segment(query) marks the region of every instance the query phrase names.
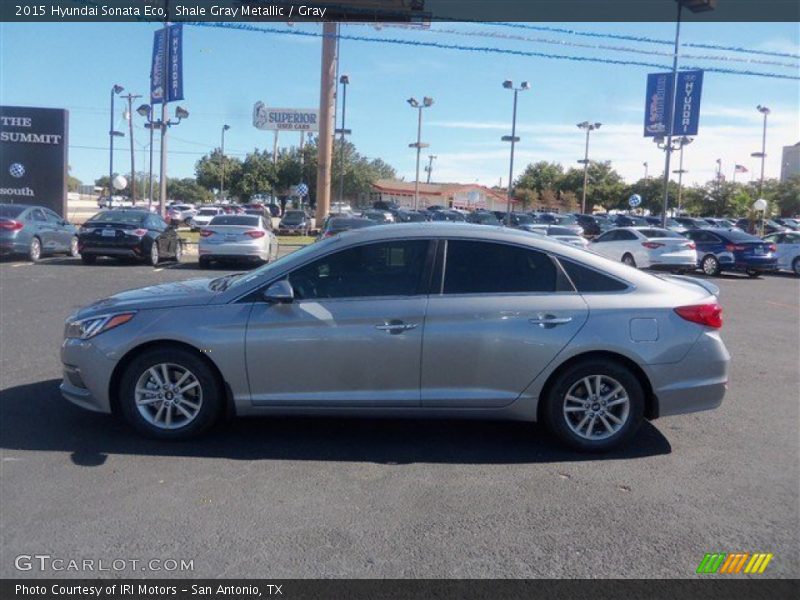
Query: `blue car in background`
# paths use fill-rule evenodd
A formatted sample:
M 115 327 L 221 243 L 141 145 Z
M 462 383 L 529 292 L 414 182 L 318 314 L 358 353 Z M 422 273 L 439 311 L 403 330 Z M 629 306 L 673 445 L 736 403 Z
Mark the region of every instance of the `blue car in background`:
M 744 272 L 751 277 L 755 277 L 764 272 L 777 271 L 777 248 L 775 244 L 738 230 L 708 229 L 692 229 L 683 234 L 695 242 L 698 259 L 698 265 L 706 275 L 715 276 L 724 271 L 737 271 Z
M 64 253 L 74 257 L 79 256 L 77 228 L 47 207 L 19 204 L 0 204 L 0 254 L 5 255 L 9 254 L 24 255 L 34 263 L 46 254 Z

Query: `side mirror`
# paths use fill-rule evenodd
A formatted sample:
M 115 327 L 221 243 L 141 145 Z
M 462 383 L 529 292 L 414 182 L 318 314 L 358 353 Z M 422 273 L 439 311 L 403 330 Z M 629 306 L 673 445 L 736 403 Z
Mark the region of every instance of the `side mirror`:
M 279 303 L 277 304 L 292 303 L 294 300 L 294 292 L 290 283 L 285 279 L 272 283 L 263 294 L 264 300 L 269 303 Z

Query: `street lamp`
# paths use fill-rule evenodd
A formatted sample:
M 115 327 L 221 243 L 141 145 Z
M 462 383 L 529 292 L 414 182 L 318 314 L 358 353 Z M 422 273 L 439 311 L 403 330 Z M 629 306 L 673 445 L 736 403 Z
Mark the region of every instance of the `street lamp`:
M 510 226 L 511 220 L 511 212 L 513 192 L 513 177 L 514 157 L 515 143 L 521 140 L 516 135 L 516 124 L 518 92 L 530 90 L 530 83 L 524 80 L 519 87 L 515 87 L 511 80 L 505 80 L 502 84 L 503 88 L 513 90 L 514 94 L 513 99 L 512 124 L 511 136 L 502 136 L 501 141 L 511 142 L 510 156 L 509 175 L 507 190 L 507 207 L 505 221 L 505 226 Z
M 762 143 L 762 147 L 761 152 L 756 152 L 751 154 L 752 157 L 761 158 L 761 164 L 759 186 L 759 191 L 758 194 L 760 199 L 762 195 L 764 176 L 764 170 L 766 154 L 765 148 L 766 140 L 767 117 L 771 112 L 769 108 L 758 104 L 757 109 L 763 116 Z
M 148 180 L 148 209 L 152 208 L 153 190 L 153 128 L 151 125 L 151 121 L 152 107 L 147 104 L 142 104 L 137 109 L 137 113 L 146 119 L 145 128 L 149 129 L 149 157 Z
M 649 165 L 647 161 L 643 162 L 644 170 L 644 180 L 646 184 L 648 180 L 648 169 Z
M 586 199 L 588 175 L 589 155 L 589 142 L 590 132 L 601 127 L 601 123 L 598 122 L 592 123 L 585 121 L 577 124 L 577 127 L 586 131 L 585 156 L 583 160 L 579 160 L 578 163 L 582 163 L 584 166 L 583 188 L 582 195 L 582 213 L 586 215 Z
M 221 143 L 220 176 L 220 188 L 219 199 L 221 203 L 224 199 L 224 182 L 225 160 L 224 147 L 225 149 L 225 132 L 231 128 L 228 124 L 224 124 L 221 131 Z
M 339 77 L 339 82 L 342 86 L 343 97 L 342 110 L 342 117 L 341 128 L 335 129 L 335 134 L 340 134 L 340 141 L 339 164 L 340 171 L 339 186 L 339 203 L 343 202 L 344 179 L 345 163 L 344 165 L 345 147 L 345 136 L 351 134 L 351 130 L 345 128 L 346 116 L 346 99 L 347 87 L 350 82 L 348 74 L 344 74 Z
M 416 169 L 414 199 L 414 210 L 418 209 L 419 197 L 419 177 L 421 149 L 429 147 L 429 144 L 421 142 L 422 114 L 422 109 L 431 107 L 434 102 L 433 98 L 425 96 L 421 104 L 413 97 L 407 98 L 407 103 L 413 108 L 418 109 L 418 118 L 417 139 L 416 143 L 409 144 L 409 147 L 416 148 Z
M 679 53 L 680 41 L 680 28 L 682 11 L 684 7 L 695 13 L 714 10 L 718 0 L 677 0 L 677 6 L 676 30 L 675 37 L 673 59 L 672 75 L 669 92 L 669 103 L 667 131 L 667 136 L 663 147 L 666 151 L 665 156 L 663 203 L 662 212 L 662 227 L 666 227 L 666 223 L 668 207 L 668 187 L 670 175 L 670 164 L 672 148 L 672 139 L 674 128 Z
M 679 169 L 672 172 L 678 174 L 678 186 L 677 209 L 678 216 L 679 214 L 680 216 L 682 199 L 682 178 L 683 174 L 689 172 L 683 169 L 683 165 L 684 147 L 689 144 L 692 143 L 693 139 L 686 136 L 683 136 L 677 140 L 676 139 L 679 149 Z
M 113 177 L 114 140 L 115 137 L 123 137 L 124 133 L 114 130 L 114 118 L 115 112 L 114 105 L 115 95 L 119 95 L 125 88 L 117 84 L 112 86 L 110 96 L 110 122 L 109 131 L 110 143 L 109 166 L 109 198 L 113 195 L 112 181 Z
M 425 168 L 425 170 L 427 174 L 427 183 L 429 184 L 431 183 L 432 169 L 433 169 L 432 165 L 434 160 L 438 158 L 437 155 L 428 155 L 429 163 Z
M 150 129 L 151 137 L 151 154 L 150 161 L 151 171 L 150 180 L 151 198 L 150 202 L 152 205 L 152 190 L 153 186 L 152 165 L 152 138 L 154 129 L 158 129 L 162 135 L 160 185 L 163 191 L 160 195 L 159 206 L 159 212 L 163 217 L 165 209 L 165 195 L 166 185 L 165 181 L 166 173 L 166 146 L 164 137 L 168 128 L 172 126 L 177 125 L 184 119 L 189 118 L 189 112 L 178 105 L 175 110 L 175 118 L 178 120 L 153 120 L 153 107 L 147 104 L 143 104 L 136 110 L 139 114 L 147 118 L 145 127 Z M 163 110 L 162 114 L 167 114 Z

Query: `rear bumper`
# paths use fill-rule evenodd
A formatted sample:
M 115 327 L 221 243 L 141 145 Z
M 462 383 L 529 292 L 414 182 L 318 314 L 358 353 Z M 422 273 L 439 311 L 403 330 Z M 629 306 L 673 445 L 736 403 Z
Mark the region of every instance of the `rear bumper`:
M 684 358 L 677 363 L 653 365 L 649 365 L 651 385 L 658 402 L 658 416 L 667 416 L 714 409 L 720 406 L 727 388 L 730 356 L 717 331 L 705 331 Z
M 81 255 L 108 256 L 118 257 L 141 258 L 147 255 L 142 241 L 128 245 L 107 245 L 93 241 L 87 241 L 79 240 L 79 248 Z

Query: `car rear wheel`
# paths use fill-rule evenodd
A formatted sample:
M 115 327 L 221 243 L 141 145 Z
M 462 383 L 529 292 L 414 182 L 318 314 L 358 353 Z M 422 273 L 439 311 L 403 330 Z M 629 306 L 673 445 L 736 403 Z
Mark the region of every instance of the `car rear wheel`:
M 76 258 L 80 256 L 78 237 L 73 237 L 70 243 L 69 256 Z
M 544 399 L 544 420 L 549 430 L 565 444 L 580 451 L 601 452 L 609 450 L 629 441 L 640 425 L 644 415 L 644 392 L 636 376 L 626 367 L 612 360 L 596 359 L 575 364 L 559 375 L 550 387 Z
M 210 427 L 219 417 L 223 403 L 223 390 L 215 374 L 203 359 L 190 351 L 180 348 L 148 350 L 133 360 L 125 370 L 121 379 L 119 393 L 121 412 L 127 422 L 140 433 L 146 436 L 164 440 L 183 440 L 198 435 Z
M 41 242 L 38 237 L 34 237 L 31 241 L 29 248 L 28 257 L 31 262 L 37 262 L 40 260 L 42 247 L 41 246 Z
M 92 265 L 96 263 L 96 258 L 98 258 L 94 255 L 87 255 L 83 254 L 85 255 L 81 255 L 81 260 L 83 264 L 88 265 Z
M 210 262 L 211 262 L 208 258 L 204 257 L 200 257 L 198 260 L 200 270 L 201 269 L 208 269 L 210 266 Z
M 792 265 L 792 269 L 795 274 L 799 276 L 800 276 L 800 257 L 798 257 L 793 260 Z
M 721 270 L 719 261 L 714 255 L 709 255 L 704 257 L 701 263 L 701 266 L 704 273 L 709 276 L 718 276 Z
M 627 265 L 632 267 L 636 267 L 636 263 L 634 258 L 631 254 L 627 253 L 622 257 L 622 262 Z
M 752 269 L 747 269 L 746 274 L 751 278 L 757 278 L 760 276 L 760 272 Z
M 158 265 L 160 261 L 160 256 L 157 241 L 152 242 L 149 260 L 150 265 L 154 267 Z

